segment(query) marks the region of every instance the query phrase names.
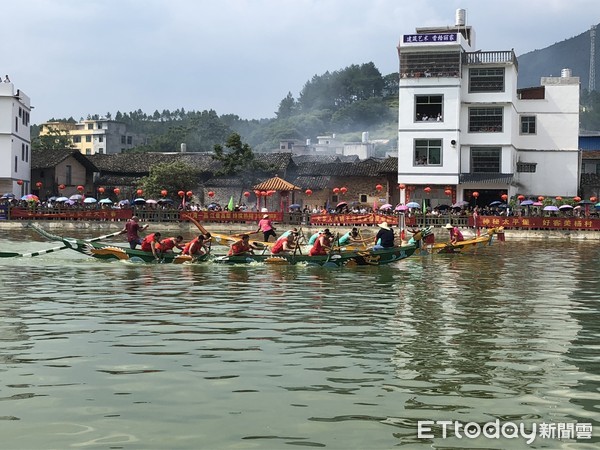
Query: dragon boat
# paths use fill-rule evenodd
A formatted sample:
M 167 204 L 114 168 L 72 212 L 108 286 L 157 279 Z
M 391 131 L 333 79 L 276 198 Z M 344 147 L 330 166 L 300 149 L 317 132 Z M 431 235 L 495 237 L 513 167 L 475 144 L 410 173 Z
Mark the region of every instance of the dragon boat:
M 417 255 L 437 254 L 450 254 L 470 252 L 482 247 L 489 246 L 493 243 L 494 236 L 504 231 L 503 227 L 488 228 L 485 234 L 460 241 L 453 244 L 449 243 L 441 243 L 427 244 L 423 242 L 419 247 L 417 251 Z

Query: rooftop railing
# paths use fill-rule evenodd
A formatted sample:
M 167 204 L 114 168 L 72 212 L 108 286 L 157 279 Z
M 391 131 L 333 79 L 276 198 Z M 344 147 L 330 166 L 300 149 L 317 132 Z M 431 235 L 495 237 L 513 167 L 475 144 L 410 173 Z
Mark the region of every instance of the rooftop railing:
M 462 58 L 462 63 L 467 65 L 488 64 L 506 64 L 511 63 L 518 67 L 518 60 L 513 50 L 508 51 L 470 52 L 463 53 Z

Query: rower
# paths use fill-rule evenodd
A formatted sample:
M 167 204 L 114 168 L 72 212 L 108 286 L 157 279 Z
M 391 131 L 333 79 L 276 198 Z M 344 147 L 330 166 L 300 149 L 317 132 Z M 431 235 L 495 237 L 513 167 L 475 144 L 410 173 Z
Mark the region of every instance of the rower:
M 161 232 L 156 232 L 146 236 L 142 241 L 141 246 L 141 250 L 147 252 L 152 252 L 152 253 L 156 260 L 159 260 L 160 249 L 160 245 L 156 245 L 160 243 L 161 236 Z

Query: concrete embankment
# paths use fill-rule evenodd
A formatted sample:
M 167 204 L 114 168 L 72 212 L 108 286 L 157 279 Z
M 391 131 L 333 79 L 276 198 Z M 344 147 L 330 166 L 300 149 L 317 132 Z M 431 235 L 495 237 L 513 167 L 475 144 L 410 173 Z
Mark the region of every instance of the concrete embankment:
M 82 232 L 104 234 L 115 232 L 123 228 L 124 222 L 78 221 L 39 221 L 38 224 L 51 233 L 66 236 Z M 600 231 L 550 230 L 511 230 L 505 230 L 506 240 L 534 239 L 539 240 L 559 239 L 563 240 L 592 241 L 600 241 Z M 160 222 L 151 222 L 148 232 L 157 231 L 164 233 L 183 235 L 186 239 L 197 233 L 198 229 L 193 223 Z M 235 223 L 205 223 L 204 225 L 209 231 L 226 234 L 235 234 L 256 231 L 256 225 Z M 0 231 L 22 230 L 28 227 L 29 222 L 23 221 L 0 221 Z M 436 241 L 444 241 L 448 239 L 448 231 L 442 228 L 435 228 Z M 376 234 L 378 228 L 374 226 L 359 227 L 364 236 L 370 236 Z M 302 230 L 306 236 L 324 228 L 321 226 L 309 226 L 303 225 Z M 352 227 L 340 226 L 329 226 L 332 232 L 342 234 L 349 231 Z M 465 228 L 463 232 L 466 239 L 474 236 L 474 230 Z M 278 234 L 292 227 L 276 223 Z

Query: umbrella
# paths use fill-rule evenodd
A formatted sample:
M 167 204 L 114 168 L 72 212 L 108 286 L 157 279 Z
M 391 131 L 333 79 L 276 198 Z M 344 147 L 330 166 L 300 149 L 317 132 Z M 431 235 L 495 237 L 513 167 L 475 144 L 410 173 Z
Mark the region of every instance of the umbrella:
M 419 203 L 415 202 L 410 202 L 405 205 L 409 208 L 419 208 L 422 206 Z
M 95 198 L 91 197 L 86 197 L 83 202 L 83 203 L 90 204 L 95 203 L 98 201 Z
M 6 199 L 11 198 L 15 198 L 15 194 L 10 193 L 6 193 L 0 198 Z
M 469 202 L 462 200 L 463 201 L 459 201 L 452 205 L 453 208 L 460 208 L 469 204 Z
M 400 204 L 396 206 L 395 210 L 398 211 L 405 211 L 409 209 L 408 206 Z
M 520 206 L 529 206 L 534 204 L 535 203 L 531 200 L 525 200 L 520 203 Z
M 539 202 L 536 202 L 532 203 L 532 206 L 543 206 L 543 203 L 538 201 Z
M 544 211 L 559 211 L 559 208 L 553 205 L 550 205 L 543 208 Z
M 153 199 L 148 199 L 147 201 L 146 199 L 146 204 L 157 204 L 157 201 Z
M 74 194 L 70 196 L 69 199 L 74 201 L 78 201 L 83 199 L 83 196 L 80 194 Z
M 433 209 L 443 210 L 451 208 L 449 205 L 442 204 L 437 206 Z
M 99 201 L 100 204 L 111 204 L 114 202 L 108 198 L 104 198 Z
M 29 201 L 34 202 L 39 202 L 39 197 L 33 194 L 28 194 L 21 197 L 21 200 Z
M 338 208 L 342 207 L 347 206 L 347 202 L 343 201 L 342 201 L 338 203 L 336 207 L 337 208 Z
M 496 207 L 500 209 L 504 209 L 508 208 L 508 205 L 506 204 L 500 204 Z
M 600 202 L 596 204 L 595 203 L 595 207 L 596 209 L 600 209 Z
M 174 201 L 172 199 L 168 198 L 162 198 L 158 200 L 159 205 L 160 204 L 163 203 L 174 203 Z
M 73 200 L 69 199 L 68 199 L 63 203 L 66 205 L 75 205 L 77 202 Z
M 293 204 L 289 206 L 289 208 L 300 209 L 301 207 L 301 205 L 297 204 Z
M 48 201 L 52 202 L 56 201 L 58 197 L 57 196 L 53 196 L 49 198 L 48 197 Z
M 379 207 L 381 208 L 378 209 L 383 210 L 392 209 L 393 207 L 393 205 L 392 205 L 388 203 L 389 204 L 385 204 Z
M 120 200 L 118 204 L 122 206 L 127 205 L 131 204 L 130 203 L 128 199 Z
M 145 204 L 146 202 L 147 201 L 143 198 L 137 198 L 133 200 L 133 203 L 138 204 Z
M 56 202 L 65 202 L 70 199 L 67 197 L 62 196 L 55 199 Z
M 579 205 L 589 205 L 594 204 L 591 201 L 587 200 L 582 200 L 577 203 Z
M 220 206 L 218 203 L 216 203 L 212 202 L 214 203 L 210 203 L 207 207 L 208 210 L 213 210 Z
M 489 206 L 494 206 L 499 205 L 503 202 L 499 201 L 494 201 L 490 203 Z
M 566 204 L 562 205 L 557 209 L 561 210 L 564 210 L 573 209 L 573 206 Z

